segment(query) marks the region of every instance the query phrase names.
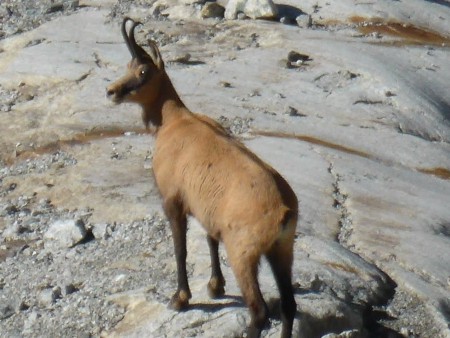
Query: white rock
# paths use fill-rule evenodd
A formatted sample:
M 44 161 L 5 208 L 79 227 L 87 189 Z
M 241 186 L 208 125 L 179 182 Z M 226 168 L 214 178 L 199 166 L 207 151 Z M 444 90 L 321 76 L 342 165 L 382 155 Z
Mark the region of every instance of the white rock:
M 51 224 L 49 228 L 45 234 L 44 233 L 45 245 L 46 247 L 55 248 L 67 248 L 72 247 L 78 243 L 85 238 L 86 234 L 86 230 L 84 226 L 84 222 L 81 220 L 75 220 L 59 220 Z
M 10 226 L 5 229 L 2 234 L 2 238 L 7 241 L 13 240 L 17 239 L 19 232 L 20 228 L 18 223 L 16 222 Z
M 253 19 L 274 19 L 277 15 L 278 11 L 276 6 L 272 0 L 230 0 L 227 5 L 225 11 L 225 19 L 236 19 L 239 12 L 242 12 L 249 17 Z
M 298 26 L 302 28 L 307 28 L 311 27 L 312 23 L 312 20 L 311 15 L 305 14 L 301 15 L 300 15 L 294 20 L 296 21 Z
M 58 286 L 54 288 L 47 288 L 41 291 L 38 296 L 38 301 L 41 306 L 46 307 L 51 306 L 61 295 L 61 290 Z
M 164 16 L 168 16 L 169 18 L 173 20 L 178 19 L 189 19 L 195 17 L 199 17 L 199 14 L 195 7 L 191 6 L 183 5 L 175 5 L 167 8 L 163 10 L 161 10 L 161 14 Z
M 111 234 L 111 225 L 108 223 L 98 223 L 100 224 L 95 224 L 92 229 L 92 232 L 95 238 L 96 239 L 100 240 L 103 239 L 107 239 Z

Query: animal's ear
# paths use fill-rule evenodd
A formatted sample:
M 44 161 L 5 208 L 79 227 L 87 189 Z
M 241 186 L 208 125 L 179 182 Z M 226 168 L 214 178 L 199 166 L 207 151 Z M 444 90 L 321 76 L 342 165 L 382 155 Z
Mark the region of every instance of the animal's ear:
M 154 64 L 159 70 L 163 70 L 164 68 L 164 63 L 162 59 L 161 55 L 155 41 L 151 40 L 148 40 L 149 48 L 150 48 L 150 52 L 149 54 Z

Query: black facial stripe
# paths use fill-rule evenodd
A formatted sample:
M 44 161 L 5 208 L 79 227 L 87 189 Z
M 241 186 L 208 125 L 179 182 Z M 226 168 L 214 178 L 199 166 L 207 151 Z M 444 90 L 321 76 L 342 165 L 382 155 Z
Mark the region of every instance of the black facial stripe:
M 131 92 L 135 90 L 137 90 L 144 85 L 147 79 L 146 78 L 136 79 L 132 80 L 124 84 L 121 89 L 121 96 L 125 96 L 129 94 Z

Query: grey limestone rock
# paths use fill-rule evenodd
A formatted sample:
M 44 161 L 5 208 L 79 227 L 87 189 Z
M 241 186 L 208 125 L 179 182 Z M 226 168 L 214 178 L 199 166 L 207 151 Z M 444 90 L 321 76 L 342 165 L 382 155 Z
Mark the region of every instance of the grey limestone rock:
M 253 19 L 275 19 L 278 13 L 276 5 L 274 4 L 272 0 L 230 0 L 227 5 L 225 11 L 225 19 L 236 19 L 239 13 L 243 13 L 247 16 Z
M 68 219 L 70 220 L 58 220 L 52 223 L 47 231 L 44 235 L 45 242 L 45 246 L 51 248 L 69 248 L 74 246 L 84 239 L 87 233 L 85 227 L 83 220 Z

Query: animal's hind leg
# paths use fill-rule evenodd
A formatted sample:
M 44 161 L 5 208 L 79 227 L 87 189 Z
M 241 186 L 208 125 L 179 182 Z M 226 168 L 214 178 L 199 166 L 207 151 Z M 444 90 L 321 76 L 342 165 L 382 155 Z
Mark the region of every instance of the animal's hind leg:
M 191 293 L 188 282 L 186 267 L 186 259 L 187 255 L 186 242 L 187 220 L 186 216 L 183 212 L 183 209 L 177 199 L 172 198 L 166 200 L 163 205 L 165 213 L 169 220 L 171 227 L 177 266 L 177 277 L 178 287 L 169 304 L 169 308 L 171 308 L 178 311 L 184 309 L 188 306 L 189 300 L 191 297 Z
M 224 287 L 225 285 L 225 280 L 222 273 L 220 265 L 219 254 L 218 250 L 219 246 L 219 242 L 211 236 L 207 235 L 207 240 L 210 252 L 211 260 L 211 277 L 208 284 L 208 292 L 211 298 L 218 298 L 224 295 L 225 291 Z
M 293 323 L 296 312 L 296 305 L 292 283 L 292 273 L 293 251 L 293 238 L 292 240 L 280 241 L 276 241 L 266 256 L 273 272 L 280 293 L 281 307 L 282 329 L 281 338 L 289 338 L 292 334 Z
M 229 261 L 241 291 L 244 300 L 250 312 L 251 318 L 251 322 L 247 330 L 247 337 L 252 338 L 260 337 L 261 332 L 267 322 L 268 314 L 267 306 L 262 296 L 257 279 L 258 265 L 260 256 L 249 251 L 239 251 L 234 244 L 225 242 Z

